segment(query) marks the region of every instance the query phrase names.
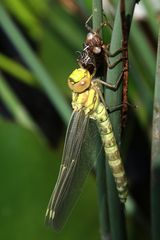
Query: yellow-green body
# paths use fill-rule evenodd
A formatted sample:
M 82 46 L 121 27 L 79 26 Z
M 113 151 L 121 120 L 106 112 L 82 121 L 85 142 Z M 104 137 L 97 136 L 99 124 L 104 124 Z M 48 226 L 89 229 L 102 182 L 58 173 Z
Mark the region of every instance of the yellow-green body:
M 86 90 L 81 93 L 78 92 L 78 93 L 74 91 L 72 95 L 72 106 L 75 111 L 84 111 L 86 115 L 95 120 L 96 120 L 99 130 L 104 148 L 106 159 L 108 159 L 109 166 L 110 166 L 116 183 L 116 187 L 118 191 L 119 199 L 120 197 L 121 202 L 125 202 L 128 194 L 127 181 L 122 161 L 118 147 L 116 141 L 113 131 L 112 127 L 106 107 L 105 107 L 100 98 L 100 90 L 98 84 L 98 80 L 97 82 L 95 78 L 93 81 L 91 76 L 90 79 L 90 85 Z M 83 69 L 76 69 L 73 73 L 75 79 L 76 77 L 76 72 L 77 74 L 77 78 L 79 77 L 80 81 L 76 81 L 79 83 L 82 82 L 83 84 L 81 85 L 84 85 L 84 80 L 86 76 L 84 72 L 84 76 L 83 76 L 82 72 L 86 70 Z M 71 73 L 69 80 L 73 79 Z M 81 72 L 82 76 L 79 76 L 79 70 Z
M 62 228 L 69 215 L 70 211 L 73 207 L 75 202 L 79 195 L 84 182 L 89 172 L 93 166 L 93 163 L 90 158 L 90 154 L 87 148 L 89 141 L 94 134 L 90 133 L 95 128 L 91 128 L 93 122 L 88 126 L 88 122 L 89 118 L 94 119 L 98 126 L 105 152 L 106 158 L 112 171 L 116 184 L 120 200 L 124 203 L 126 200 L 128 191 L 127 188 L 127 182 L 123 165 L 120 155 L 107 110 L 104 104 L 99 86 L 99 79 L 93 79 L 89 72 L 86 69 L 80 68 L 74 70 L 68 78 L 68 84 L 72 92 L 72 106 L 74 111 L 71 117 L 70 123 L 67 129 L 66 138 L 62 157 L 62 161 L 57 181 L 49 202 L 46 214 L 46 223 L 52 226 L 57 230 Z M 87 159 L 80 154 L 84 152 L 89 155 Z M 89 126 L 89 130 L 87 133 L 87 128 Z

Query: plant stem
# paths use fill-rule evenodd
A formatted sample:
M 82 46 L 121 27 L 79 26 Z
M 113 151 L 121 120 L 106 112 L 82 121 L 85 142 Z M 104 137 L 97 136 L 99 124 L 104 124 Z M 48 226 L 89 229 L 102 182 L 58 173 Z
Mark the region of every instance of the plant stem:
M 92 9 L 93 13 L 93 30 L 96 31 L 99 27 L 103 21 L 103 16 L 102 1 L 100 0 L 93 0 L 92 7 L 93 11 Z M 100 31 L 100 35 L 102 35 L 102 31 Z
M 105 160 L 105 156 L 103 151 L 102 153 L 98 159 L 97 161 L 96 170 L 96 177 L 98 193 L 99 211 L 100 226 L 101 238 L 102 240 L 106 240 L 110 238 L 110 230 L 108 212 L 107 195 L 106 182 Z M 103 21 L 103 16 L 102 1 L 100 0 L 93 0 L 93 6 L 92 4 L 93 14 L 93 22 L 92 27 L 93 25 L 93 30 L 96 31 L 99 27 Z M 100 31 L 100 35 L 102 36 L 102 31 Z
M 111 231 L 112 240 L 124 240 L 127 238 L 126 235 L 125 218 L 124 213 L 124 209 L 123 205 L 119 201 L 116 188 L 115 183 L 108 164 L 107 165 L 107 183 L 109 212 Z M 122 28 L 121 23 L 120 6 L 119 2 L 117 9 L 112 36 L 110 47 L 110 53 L 114 52 L 122 47 Z M 121 84 L 116 92 L 115 92 L 106 88 L 105 92 L 106 98 L 106 102 L 109 107 L 117 106 L 121 103 L 122 95 L 122 86 Z M 121 122 L 120 111 L 117 111 L 111 114 L 111 120 L 115 135 L 118 145 L 120 144 L 121 128 L 120 130 Z M 125 15 L 127 23 L 128 31 L 128 35 L 131 23 L 134 8 L 136 1 L 131 1 L 125 0 Z M 122 71 L 122 62 L 113 69 L 108 69 L 107 76 L 107 82 L 114 84 L 117 78 Z M 111 63 L 116 61 L 120 56 L 120 55 L 114 58 L 110 59 Z
M 152 140 L 152 146 L 151 161 L 152 159 L 151 166 L 151 208 L 152 228 L 152 240 L 159 240 L 160 238 L 160 226 L 159 222 L 160 216 L 160 209 L 159 205 L 160 201 L 160 93 L 159 95 L 160 89 L 160 28 L 159 30 L 158 46 L 157 57 L 157 67 L 155 83 L 154 101 L 153 110 L 153 119 Z

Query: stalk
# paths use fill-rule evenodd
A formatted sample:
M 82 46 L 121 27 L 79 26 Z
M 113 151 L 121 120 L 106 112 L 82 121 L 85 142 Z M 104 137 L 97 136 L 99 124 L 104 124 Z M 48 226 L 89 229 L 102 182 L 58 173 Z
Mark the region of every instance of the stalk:
M 106 172 L 107 170 L 107 180 L 108 200 L 109 210 L 110 224 L 112 240 L 123 240 L 127 239 L 126 232 L 126 228 L 124 210 L 124 206 L 120 202 L 117 193 L 114 180 L 109 167 L 107 163 Z M 119 2 L 116 13 L 112 35 L 110 46 L 110 52 L 112 53 L 121 48 L 122 46 L 122 29 L 120 9 L 120 2 Z M 122 96 L 122 84 L 120 84 L 118 90 L 114 92 L 113 90 L 105 89 L 106 102 L 107 106 L 112 107 L 118 106 L 121 102 Z M 111 120 L 114 132 L 118 145 L 120 144 L 121 128 L 121 120 L 120 111 L 116 111 L 110 115 Z M 129 31 L 133 14 L 134 8 L 136 1 L 130 0 L 125 0 L 125 17 L 128 31 L 127 35 L 129 35 Z M 108 69 L 107 78 L 107 82 L 114 84 L 117 78 L 121 73 L 123 68 L 121 63 L 114 68 L 112 70 Z M 120 57 L 120 53 L 119 55 L 115 57 L 110 59 L 111 63 L 115 62 Z
M 160 42 L 160 28 L 159 30 L 158 46 L 157 55 L 157 68 L 155 82 L 154 101 L 153 110 L 152 137 L 152 141 L 151 162 L 151 209 L 152 229 L 152 240 L 159 240 L 160 238 L 160 226 L 159 222 L 160 216 L 160 206 L 159 208 L 160 200 L 160 93 Z
M 108 212 L 107 196 L 106 181 L 106 174 L 105 167 L 106 169 L 105 161 L 106 163 L 104 152 L 100 155 L 100 156 L 97 161 L 96 170 L 96 177 L 98 193 L 99 216 L 100 226 L 101 239 L 104 240 L 110 239 L 110 230 Z M 92 8 L 93 10 L 93 19 L 92 17 L 93 23 L 92 21 L 93 30 L 96 31 L 100 26 L 103 21 L 103 14 L 102 1 L 100 0 L 93 0 Z M 102 38 L 102 31 L 100 31 L 100 35 Z

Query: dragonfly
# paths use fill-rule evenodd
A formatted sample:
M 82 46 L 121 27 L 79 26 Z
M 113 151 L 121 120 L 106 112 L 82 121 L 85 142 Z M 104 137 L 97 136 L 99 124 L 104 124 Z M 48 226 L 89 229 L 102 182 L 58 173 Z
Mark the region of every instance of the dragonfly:
M 46 213 L 46 223 L 54 228 L 58 230 L 63 227 L 80 193 L 87 177 L 94 165 L 94 161 L 90 160 L 89 156 L 96 153 L 96 147 L 93 145 L 93 153 L 91 152 L 89 147 L 90 141 L 93 137 L 93 131 L 95 131 L 94 127 L 96 126 L 99 132 L 99 135 L 101 139 L 105 154 L 114 177 L 120 201 L 125 204 L 128 195 L 127 180 L 124 168 L 120 154 L 113 131 L 107 108 L 104 103 L 101 92 L 101 85 L 103 82 L 98 78 L 94 78 L 87 69 L 82 68 L 78 68 L 71 73 L 68 79 L 68 85 L 72 92 L 72 102 L 73 112 L 67 129 L 62 160 L 58 177 L 56 184 L 50 199 Z M 84 151 L 89 155 L 86 156 L 82 155 Z

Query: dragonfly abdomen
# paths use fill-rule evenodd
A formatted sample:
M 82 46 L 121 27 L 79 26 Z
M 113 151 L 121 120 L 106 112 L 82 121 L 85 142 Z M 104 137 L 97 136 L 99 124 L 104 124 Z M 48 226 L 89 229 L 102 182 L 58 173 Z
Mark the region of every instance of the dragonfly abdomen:
M 105 154 L 107 159 L 116 183 L 116 188 L 117 188 L 120 201 L 124 203 L 126 200 L 128 192 L 127 185 L 127 181 L 123 165 L 118 147 L 116 141 L 112 128 L 108 113 L 107 112 L 104 105 L 100 102 L 94 114 L 94 118 L 97 120 L 98 126 L 102 140 L 104 146 Z

